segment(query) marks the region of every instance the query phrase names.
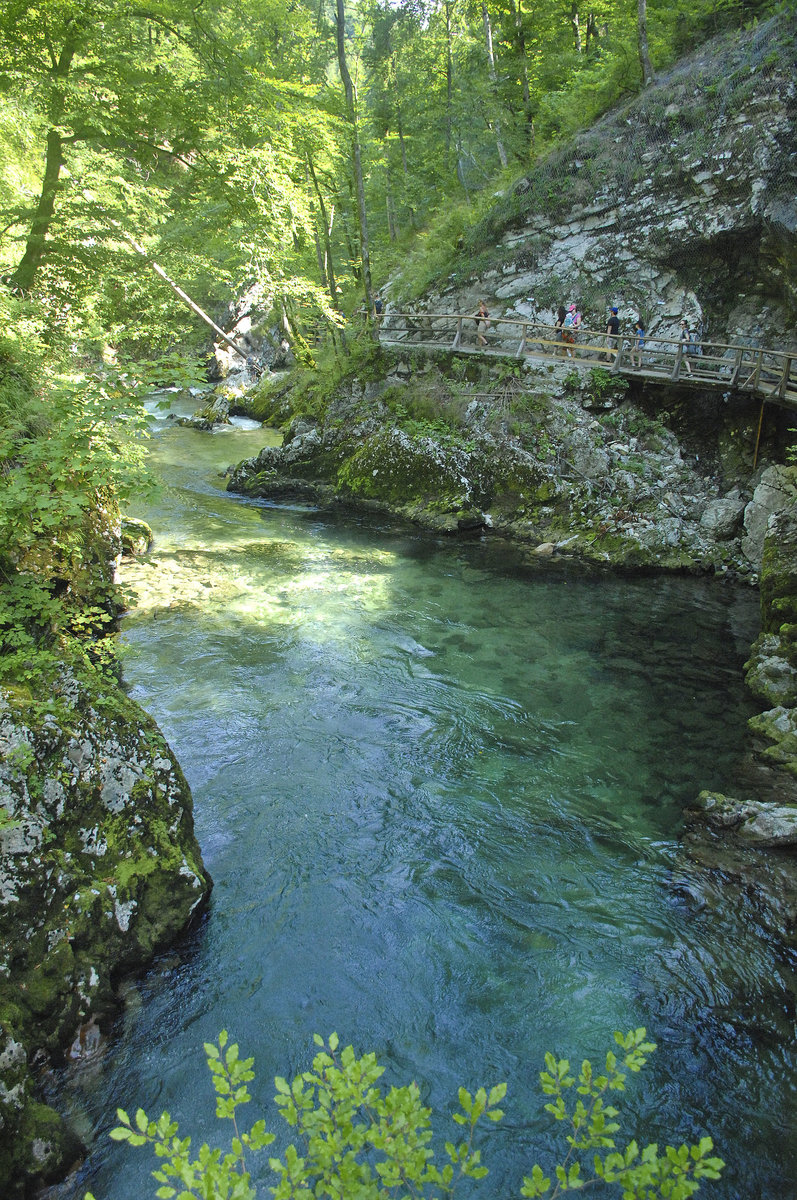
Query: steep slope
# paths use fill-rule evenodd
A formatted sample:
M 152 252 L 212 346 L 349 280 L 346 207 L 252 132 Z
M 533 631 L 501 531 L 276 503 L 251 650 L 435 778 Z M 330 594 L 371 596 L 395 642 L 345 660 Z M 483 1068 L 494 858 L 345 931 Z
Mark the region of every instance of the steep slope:
M 497 199 L 483 220 L 466 236 L 462 265 L 425 299 L 435 311 L 473 311 L 483 295 L 494 313 L 553 320 L 558 304 L 576 301 L 589 328 L 605 329 L 608 306 L 617 305 L 624 329 L 641 313 L 650 333 L 677 336 L 677 320 L 683 315 L 713 341 L 753 340 L 753 344 L 794 348 L 797 339 L 797 23 L 794 14 L 773 19 L 758 28 L 722 37 L 681 63 L 648 90 L 574 139 Z
M 408 348 L 349 357 L 331 378 L 304 373 L 265 381 L 252 411 L 287 428 L 286 444 L 234 469 L 230 488 L 264 497 L 316 486 L 339 500 L 376 503 L 432 527 L 452 531 L 482 527 L 565 553 L 629 567 L 757 573 L 763 544 L 759 506 L 747 512 L 764 469 L 783 461 L 791 417 L 771 407 L 761 424 L 758 403 L 748 397 L 613 381 L 604 369 L 580 375 L 569 367 L 424 354 Z M 493 315 L 554 321 L 557 304 L 574 298 L 591 327 L 604 330 L 609 302 L 619 308 L 624 330 L 641 310 L 650 335 L 675 336 L 682 313 L 718 341 L 725 337 L 786 348 L 793 345 L 797 227 L 797 46 L 795 17 L 785 15 L 749 32 L 722 37 L 542 164 L 502 196 L 466 238 L 459 265 L 439 287 L 412 301 L 416 312 L 473 312 L 482 297 Z M 389 336 L 392 309 L 407 306 L 400 275 L 391 283 L 383 330 Z M 791 482 L 768 491 L 776 507 L 793 499 Z

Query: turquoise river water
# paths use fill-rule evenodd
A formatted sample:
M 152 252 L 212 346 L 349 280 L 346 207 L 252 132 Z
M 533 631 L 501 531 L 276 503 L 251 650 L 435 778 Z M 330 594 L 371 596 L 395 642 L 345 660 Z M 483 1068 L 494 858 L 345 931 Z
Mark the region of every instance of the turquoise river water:
M 194 790 L 196 831 L 215 886 L 208 913 L 182 944 L 125 987 L 126 1007 L 99 1053 L 53 1078 L 52 1093 L 93 1143 L 86 1165 L 50 1196 L 71 1200 L 90 1188 L 99 1200 L 139 1200 L 154 1194 L 149 1153 L 113 1144 L 107 1136 L 116 1106 L 170 1112 L 201 1138 L 216 1132 L 202 1045 L 224 1027 L 256 1061 L 255 1097 L 279 1132 L 272 1102 L 274 1074 L 291 1075 L 310 1064 L 314 1031 L 378 1053 L 390 1084 L 416 1079 L 439 1115 L 443 1139 L 457 1133 L 447 1120 L 459 1087 L 507 1081 L 506 1120 L 484 1132 L 483 1154 L 492 1172 L 477 1194 L 511 1200 L 534 1160 L 550 1163 L 554 1142 L 536 1082 L 545 1052 L 601 1058 L 615 1030 L 645 1025 L 660 1049 L 624 1099 L 630 1125 L 642 1138 L 678 1141 L 710 1133 L 729 1166 L 723 1181 L 704 1190 L 718 1200 L 784 1200 L 797 1194 L 794 1009 L 795 962 L 765 935 L 742 905 L 722 901 L 678 852 L 681 811 L 703 786 L 731 789 L 751 707 L 740 669 L 758 626 L 758 596 L 714 581 L 673 578 L 628 579 L 549 562 L 533 564 L 497 540 L 441 540 L 380 517 L 251 502 L 225 494 L 222 469 L 257 450 L 270 435 L 241 426 L 211 435 L 177 427 L 160 413 L 153 425 L 153 458 L 165 484 L 157 500 L 140 511 L 156 530 L 153 556 L 127 571 L 138 598 L 124 624 L 131 692 L 157 718 Z M 253 1167 L 267 1196 L 268 1169 Z

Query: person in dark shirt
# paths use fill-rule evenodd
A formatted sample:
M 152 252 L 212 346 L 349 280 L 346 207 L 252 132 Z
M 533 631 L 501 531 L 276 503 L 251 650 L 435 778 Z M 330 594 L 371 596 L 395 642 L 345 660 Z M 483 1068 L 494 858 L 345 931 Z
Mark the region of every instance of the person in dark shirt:
M 605 356 L 606 360 L 612 361 L 616 353 L 616 349 L 620 326 L 618 311 L 617 307 L 612 307 L 610 311 L 610 316 L 607 324 L 606 333 L 607 334 L 606 341 L 607 353 Z

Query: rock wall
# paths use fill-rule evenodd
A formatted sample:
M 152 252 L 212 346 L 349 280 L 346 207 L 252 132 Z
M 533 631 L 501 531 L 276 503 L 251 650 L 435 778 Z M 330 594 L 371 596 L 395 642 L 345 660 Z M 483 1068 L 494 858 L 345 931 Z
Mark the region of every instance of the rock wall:
M 661 390 L 652 401 L 600 368 L 585 376 L 560 365 L 469 360 L 466 364 L 446 352 L 382 350 L 352 368 L 352 378 L 342 381 L 310 416 L 300 387 L 263 388 L 258 398 L 258 415 L 286 425 L 284 447 L 264 449 L 259 456 L 231 468 L 229 490 L 272 499 L 297 498 L 379 506 L 437 531 L 450 532 L 480 528 L 567 555 L 617 567 L 727 573 L 754 580 L 760 566 L 765 522 L 776 508 L 790 505 L 797 494 L 788 468 L 762 466 L 752 475 L 754 436 L 748 436 L 749 405 L 707 399 L 706 419 L 698 421 L 702 401 L 690 397 L 687 414 L 677 421 L 678 396 Z
M 80 1154 L 80 1147 L 56 1113 L 37 1100 L 34 1071 L 44 1063 L 58 1060 L 83 1027 L 113 1007 L 115 975 L 147 962 L 157 949 L 175 938 L 199 910 L 211 887 L 194 835 L 190 790 L 171 751 L 153 721 L 117 687 L 79 679 L 65 669 L 46 702 L 32 699 L 24 688 L 0 690 L 0 1195 L 22 1196 L 27 1186 L 56 1177 Z
M 792 500 L 790 507 L 772 513 L 766 526 L 761 575 L 762 633 L 753 646 L 745 675 L 754 695 L 767 707 L 750 720 L 751 750 L 740 769 L 734 796 L 702 791 L 688 816 L 684 846 L 689 859 L 727 889 L 739 892 L 743 902 L 752 900 L 763 923 L 792 945 L 797 944 L 797 507 Z M 795 487 L 797 472 L 791 467 L 779 473 L 780 484 Z
M 554 322 L 557 305 L 577 302 L 589 328 L 604 330 L 610 304 L 619 307 L 622 328 L 629 331 L 640 314 L 650 335 L 676 336 L 682 315 L 708 339 L 793 349 L 797 344 L 797 50 L 797 23 L 793 12 L 714 42 L 660 77 L 654 86 L 580 135 L 505 193 L 496 194 L 491 210 L 467 238 L 459 267 L 418 304 L 419 310 L 473 312 L 482 297 L 494 315 Z M 388 291 L 401 296 L 400 275 Z

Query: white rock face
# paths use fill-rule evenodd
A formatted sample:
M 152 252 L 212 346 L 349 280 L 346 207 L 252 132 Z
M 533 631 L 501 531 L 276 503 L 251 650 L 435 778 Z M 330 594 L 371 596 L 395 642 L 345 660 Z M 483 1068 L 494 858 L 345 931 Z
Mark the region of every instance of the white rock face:
M 761 480 L 744 512 L 744 525 L 745 535 L 742 540 L 742 552 L 756 569 L 760 569 L 765 537 L 770 519 L 775 514 L 792 508 L 797 500 L 797 467 L 773 466 L 764 471 Z

